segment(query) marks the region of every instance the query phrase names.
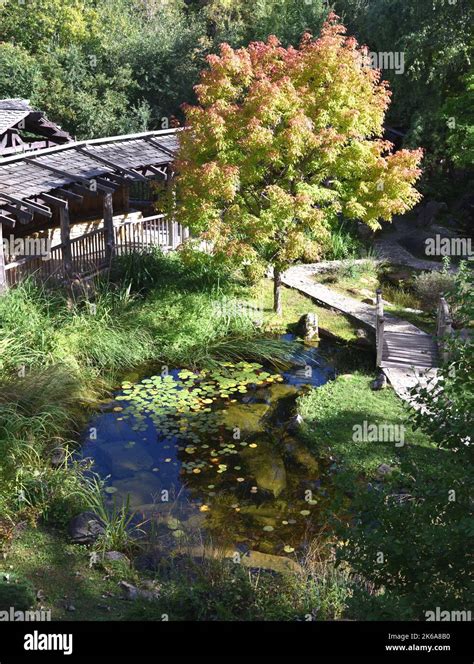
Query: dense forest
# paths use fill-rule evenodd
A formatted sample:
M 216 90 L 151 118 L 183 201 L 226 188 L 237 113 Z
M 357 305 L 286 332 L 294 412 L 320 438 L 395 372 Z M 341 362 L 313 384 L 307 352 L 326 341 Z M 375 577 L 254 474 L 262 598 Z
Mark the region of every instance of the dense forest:
M 341 16 L 349 31 L 374 54 L 398 54 L 401 67 L 384 70 L 382 75 L 389 81 L 393 97 L 387 121 L 389 139 L 407 147 L 421 146 L 425 149 L 424 190 L 428 194 L 442 187 L 444 196 L 456 197 L 464 189 L 474 151 L 472 93 L 474 84 L 472 35 L 465 29 L 474 19 L 474 8 L 468 0 L 336 0 L 331 6 L 323 0 L 117 0 L 44 0 L 38 13 L 33 2 L 6 1 L 0 9 L 0 98 L 24 96 L 79 139 L 162 128 L 183 120 L 182 103 L 194 101 L 194 87 L 207 55 L 216 51 L 222 41 L 235 47 L 276 35 L 284 45 L 297 45 L 305 31 L 318 34 L 325 16 L 332 9 Z

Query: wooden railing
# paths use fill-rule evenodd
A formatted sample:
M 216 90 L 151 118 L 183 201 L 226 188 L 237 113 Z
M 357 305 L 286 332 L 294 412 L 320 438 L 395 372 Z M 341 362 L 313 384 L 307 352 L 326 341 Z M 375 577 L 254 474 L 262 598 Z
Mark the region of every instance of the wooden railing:
M 153 246 L 160 246 L 165 251 L 174 251 L 189 235 L 188 230 L 176 222 L 169 220 L 163 215 L 155 215 L 145 218 L 122 222 L 114 226 L 114 254 L 118 256 L 129 254 L 138 251 L 144 251 Z M 71 275 L 85 275 L 92 274 L 108 267 L 106 240 L 106 232 L 104 228 L 100 228 L 70 240 L 71 256 Z M 42 281 L 52 280 L 61 281 L 66 277 L 66 273 L 63 258 L 63 245 L 59 244 L 51 248 L 49 259 L 38 256 L 27 257 L 5 265 L 8 286 L 14 286 L 23 278 L 29 275 L 33 275 Z
M 438 347 L 444 362 L 446 362 L 449 358 L 449 353 L 446 349 L 446 339 L 453 334 L 453 329 L 452 325 L 453 321 L 448 303 L 444 297 L 441 297 L 438 307 L 437 324 L 437 331 L 436 331 L 438 343 Z
M 382 361 L 384 338 L 384 311 L 382 293 L 381 289 L 377 289 L 376 294 L 376 366 L 380 368 Z

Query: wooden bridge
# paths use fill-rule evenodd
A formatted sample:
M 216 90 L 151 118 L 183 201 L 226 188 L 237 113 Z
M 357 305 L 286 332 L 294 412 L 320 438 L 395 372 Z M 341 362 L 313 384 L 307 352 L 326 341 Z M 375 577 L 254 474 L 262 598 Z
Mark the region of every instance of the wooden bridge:
M 409 389 L 422 379 L 428 380 L 436 377 L 440 359 L 445 361 L 449 358 L 445 345 L 446 338 L 453 333 L 452 320 L 448 305 L 444 297 L 440 299 L 438 310 L 437 327 L 436 337 L 424 332 L 413 325 L 389 315 L 384 314 L 382 291 L 378 289 L 376 295 L 376 319 L 375 323 L 376 337 L 376 364 L 383 372 L 394 388 L 401 397 L 408 400 Z
M 328 287 L 316 282 L 313 277 L 318 265 L 302 265 L 291 268 L 283 275 L 282 283 L 298 290 L 321 304 L 344 314 L 355 322 L 375 331 L 376 349 L 376 366 L 384 373 L 394 389 L 403 400 L 410 401 L 410 389 L 421 381 L 435 379 L 440 359 L 447 360 L 447 352 L 444 346 L 444 340 L 452 331 L 452 322 L 448 306 L 444 298 L 440 301 L 436 336 L 427 333 L 410 323 L 384 311 L 382 292 L 377 290 L 376 306 L 367 304 L 341 294 Z

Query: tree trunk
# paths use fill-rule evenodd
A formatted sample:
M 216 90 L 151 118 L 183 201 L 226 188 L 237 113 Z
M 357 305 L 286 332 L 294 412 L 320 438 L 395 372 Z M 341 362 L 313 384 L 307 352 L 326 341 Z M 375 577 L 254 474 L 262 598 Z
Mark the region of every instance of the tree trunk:
M 281 288 L 282 280 L 281 282 L 282 274 L 280 268 L 274 266 L 274 312 L 279 315 L 283 314 L 282 313 L 282 303 Z

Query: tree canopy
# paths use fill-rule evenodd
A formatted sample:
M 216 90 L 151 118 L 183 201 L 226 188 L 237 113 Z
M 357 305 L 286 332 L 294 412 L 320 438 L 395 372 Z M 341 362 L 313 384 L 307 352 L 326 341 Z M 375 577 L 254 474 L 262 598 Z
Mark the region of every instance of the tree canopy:
M 242 260 L 262 259 L 273 264 L 277 275 L 293 261 L 304 256 L 318 259 L 331 227 L 340 217 L 361 220 L 373 229 L 379 228 L 379 219 L 390 220 L 394 214 L 408 211 L 421 198 L 413 185 L 420 175 L 421 150 L 392 152 L 392 144 L 382 138 L 384 115 L 389 104 L 390 94 L 379 73 L 370 66 L 365 50 L 358 47 L 356 40 L 345 36 L 345 29 L 332 14 L 316 40 L 306 33 L 298 49 L 282 46 L 276 37 L 235 50 L 226 44 L 221 45 L 220 55 L 208 56 L 209 69 L 204 72 L 196 89 L 198 105 L 186 107 L 187 126 L 181 136 L 175 184 L 176 212 L 181 222 L 204 236 L 211 244 L 215 253 Z

